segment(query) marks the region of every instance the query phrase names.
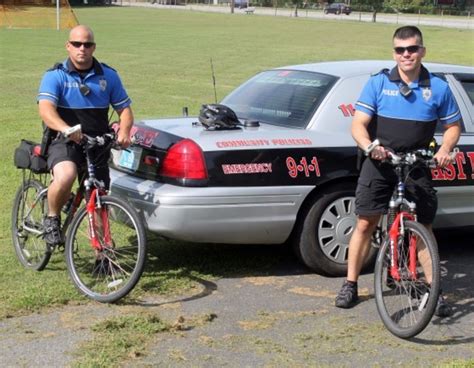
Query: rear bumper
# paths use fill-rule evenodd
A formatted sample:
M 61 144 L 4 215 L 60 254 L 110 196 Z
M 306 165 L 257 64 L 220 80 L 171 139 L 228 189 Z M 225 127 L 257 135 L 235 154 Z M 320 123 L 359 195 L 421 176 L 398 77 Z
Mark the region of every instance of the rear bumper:
M 126 200 L 141 214 L 146 226 L 149 230 L 170 238 L 196 242 L 251 244 L 279 244 L 284 242 L 292 231 L 299 208 L 313 186 L 257 187 L 181 187 L 133 177 L 115 170 L 111 169 L 111 193 Z

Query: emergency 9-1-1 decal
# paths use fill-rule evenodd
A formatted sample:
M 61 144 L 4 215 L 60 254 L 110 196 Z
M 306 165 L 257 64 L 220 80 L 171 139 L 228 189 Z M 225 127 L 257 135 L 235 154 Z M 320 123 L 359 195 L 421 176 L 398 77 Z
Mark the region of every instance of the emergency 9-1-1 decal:
M 321 176 L 318 162 L 317 158 L 313 156 L 309 161 L 306 157 L 302 157 L 298 162 L 292 157 L 287 157 L 286 164 L 288 169 L 288 173 L 291 178 L 297 178 L 300 174 L 306 176 L 304 177 L 309 177 L 313 175 L 317 177 Z

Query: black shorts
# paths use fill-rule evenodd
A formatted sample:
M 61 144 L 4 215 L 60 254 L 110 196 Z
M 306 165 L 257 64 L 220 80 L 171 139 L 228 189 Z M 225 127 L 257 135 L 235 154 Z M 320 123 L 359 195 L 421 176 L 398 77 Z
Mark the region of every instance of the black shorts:
M 82 147 L 71 141 L 67 141 L 64 139 L 57 139 L 50 144 L 48 151 L 48 166 L 51 171 L 56 164 L 65 161 L 71 161 L 76 164 L 78 171 L 79 181 L 87 174 L 86 158 Z M 110 177 L 108 163 L 110 155 L 110 150 L 104 151 L 101 147 L 91 150 L 91 155 L 92 161 L 95 165 L 95 174 L 97 179 L 103 181 L 107 189 L 110 187 Z
M 393 168 L 387 164 L 383 164 L 367 158 L 363 163 L 356 191 L 356 215 L 367 216 L 379 215 L 387 213 L 388 205 L 390 199 L 397 184 L 397 178 Z M 416 203 L 418 222 L 425 224 L 431 224 L 434 220 L 437 208 L 437 200 L 436 191 L 432 185 L 431 173 L 429 169 L 425 167 L 416 167 L 411 172 L 409 178 L 406 182 L 405 192 L 407 200 L 411 201 Z

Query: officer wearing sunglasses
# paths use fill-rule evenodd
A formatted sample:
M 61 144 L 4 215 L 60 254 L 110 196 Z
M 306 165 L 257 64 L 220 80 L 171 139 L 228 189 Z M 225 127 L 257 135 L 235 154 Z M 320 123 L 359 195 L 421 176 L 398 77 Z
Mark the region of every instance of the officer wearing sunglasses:
M 59 217 L 61 209 L 68 199 L 74 182 L 77 176 L 84 172 L 85 157 L 79 144 L 83 133 L 93 136 L 101 135 L 109 131 L 108 111 L 110 106 L 116 111 L 119 117 L 120 129 L 118 135 L 118 143 L 125 148 L 131 144 L 129 136 L 133 121 L 133 114 L 130 106 L 131 102 L 117 72 L 105 64 L 101 63 L 93 57 L 96 47 L 93 31 L 85 25 L 79 25 L 71 30 L 65 46 L 69 57 L 46 72 L 41 82 L 37 99 L 40 117 L 48 128 L 55 132 L 61 133 L 71 127 L 80 124 L 81 130 L 70 135 L 67 140 L 59 133 L 48 149 L 48 162 L 53 178 L 48 190 L 48 216 L 45 221 L 45 241 L 53 247 L 60 243 L 60 224 Z M 110 181 L 108 167 L 109 152 L 102 153 L 97 158 L 99 163 L 96 174 L 99 180 L 103 180 L 107 186 Z
M 363 90 L 356 106 L 356 110 L 352 123 L 352 135 L 359 148 L 370 156 L 363 162 L 356 191 L 356 205 L 357 223 L 349 244 L 348 271 L 347 278 L 336 298 L 336 308 L 352 308 L 358 301 L 357 281 L 370 246 L 372 235 L 382 214 L 386 213 L 389 200 L 396 182 L 396 178 L 391 167 L 380 163 L 387 156 L 385 146 L 399 152 L 427 148 L 434 137 L 435 129 L 438 121 L 444 126 L 443 141 L 435 157 L 440 167 L 444 167 L 452 161 L 450 155 L 460 136 L 461 128 L 461 115 L 451 91 L 446 81 L 430 73 L 422 64 L 422 60 L 426 53 L 421 32 L 416 26 L 405 26 L 397 29 L 393 36 L 393 57 L 397 65 L 391 70 L 384 70 L 370 78 Z M 437 205 L 436 193 L 432 186 L 430 170 L 426 169 L 414 175 L 414 181 L 406 187 L 409 199 L 417 203 L 418 220 L 430 230 L 436 213 Z M 435 314 L 441 317 L 449 316 L 453 311 L 441 295 Z M 370 151 L 369 147 L 376 138 L 381 143 Z

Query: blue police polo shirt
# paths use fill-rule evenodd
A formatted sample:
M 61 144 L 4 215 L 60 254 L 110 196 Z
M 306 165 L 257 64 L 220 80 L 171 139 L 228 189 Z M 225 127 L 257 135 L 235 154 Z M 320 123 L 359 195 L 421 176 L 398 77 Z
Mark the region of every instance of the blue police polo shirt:
M 57 64 L 45 73 L 40 85 L 37 100 L 48 100 L 54 103 L 61 118 L 70 126 L 81 124 L 82 131 L 90 135 L 98 135 L 108 131 L 108 112 L 110 104 L 116 111 L 130 106 L 131 102 L 116 71 L 105 64 L 98 62 L 94 57 L 92 69 L 85 75 L 81 75 L 74 67 L 69 59 Z
M 371 77 L 365 86 L 355 108 L 373 117 L 368 128 L 371 140 L 378 138 L 383 146 L 389 147 L 397 151 L 403 151 L 427 147 L 433 138 L 438 120 L 444 125 L 456 122 L 461 119 L 459 108 L 446 81 L 439 77 L 430 73 L 422 66 L 419 78 L 408 86 L 412 93 L 404 97 L 399 88 L 405 84 L 401 79 L 396 66 L 390 72 L 385 70 Z

